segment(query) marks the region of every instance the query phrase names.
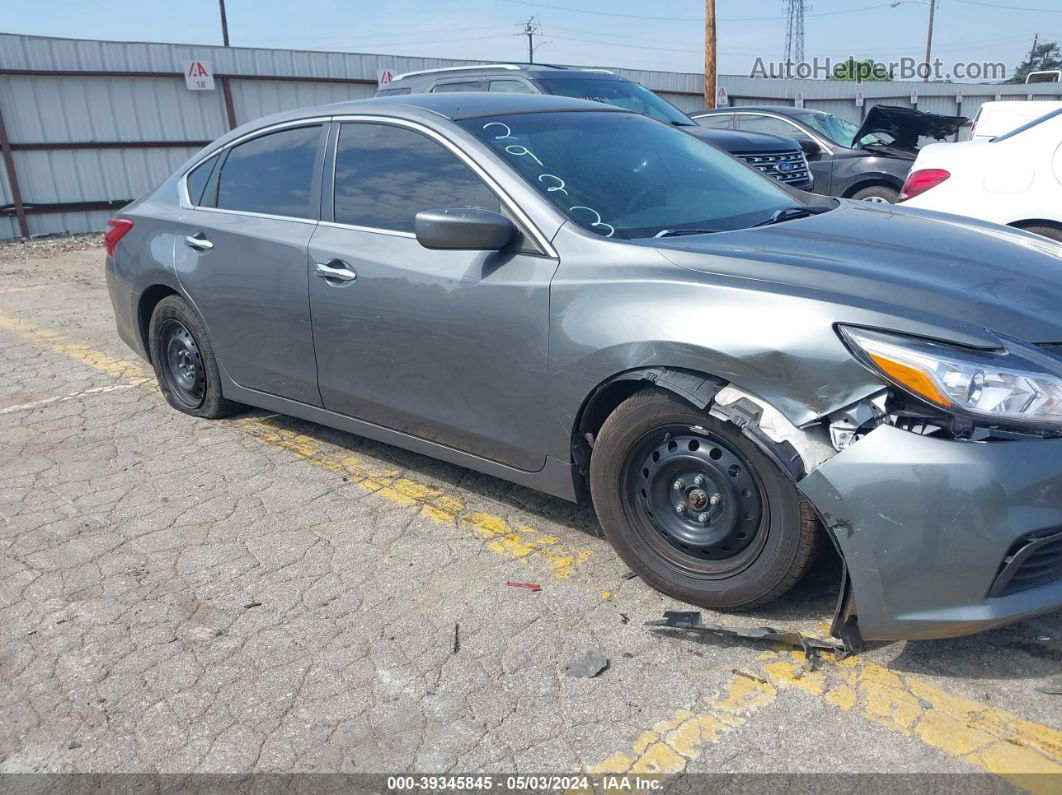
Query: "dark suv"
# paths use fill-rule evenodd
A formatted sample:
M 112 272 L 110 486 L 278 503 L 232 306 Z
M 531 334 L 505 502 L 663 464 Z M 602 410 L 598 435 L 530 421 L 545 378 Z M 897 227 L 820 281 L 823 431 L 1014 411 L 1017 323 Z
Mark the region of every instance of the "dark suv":
M 402 95 L 416 93 L 480 92 L 503 93 L 548 94 L 598 101 L 634 111 L 680 128 L 744 161 L 751 166 L 789 186 L 805 190 L 812 190 L 813 179 L 805 154 L 794 137 L 760 133 L 709 129 L 696 123 L 675 107 L 642 85 L 603 69 L 580 69 L 540 64 L 516 64 L 509 63 L 470 67 L 452 67 L 405 73 L 379 89 L 376 96 Z
M 920 141 L 925 138 L 940 140 L 955 133 L 967 119 L 926 113 L 911 108 L 880 106 L 870 108 L 861 126 L 827 112 L 810 109 L 772 105 L 727 107 L 697 112 L 691 116 L 704 127 L 718 131 L 754 132 L 788 136 L 797 140 L 805 153 L 813 176 L 816 193 L 881 203 L 894 203 L 916 157 Z

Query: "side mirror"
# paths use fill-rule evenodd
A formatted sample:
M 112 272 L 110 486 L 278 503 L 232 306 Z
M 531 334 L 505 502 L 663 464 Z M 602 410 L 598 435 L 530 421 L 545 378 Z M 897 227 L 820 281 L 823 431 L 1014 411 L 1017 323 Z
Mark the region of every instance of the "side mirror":
M 803 152 L 808 156 L 816 156 L 822 153 L 821 147 L 814 141 L 810 139 L 799 139 L 798 142 Z
M 427 210 L 416 213 L 414 227 L 416 240 L 427 249 L 496 251 L 506 247 L 517 236 L 517 229 L 509 219 L 496 212 L 486 210 L 466 209 Z

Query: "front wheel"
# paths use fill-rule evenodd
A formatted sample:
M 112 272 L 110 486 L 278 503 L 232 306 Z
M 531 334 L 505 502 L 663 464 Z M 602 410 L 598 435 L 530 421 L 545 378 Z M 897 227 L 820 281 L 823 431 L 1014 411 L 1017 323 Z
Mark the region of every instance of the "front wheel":
M 227 416 L 238 410 L 239 405 L 222 397 L 220 373 L 205 326 L 199 316 L 184 299 L 172 294 L 160 301 L 152 313 L 149 329 L 149 352 L 160 389 L 169 404 L 180 411 L 194 416 L 214 419 Z
M 606 420 L 595 443 L 590 464 L 590 483 L 594 506 L 606 536 L 626 564 L 654 588 L 679 599 L 708 608 L 745 611 L 766 604 L 789 590 L 805 574 L 817 551 L 821 536 L 813 513 L 778 467 L 734 426 L 716 420 L 663 390 L 649 389 L 627 399 Z

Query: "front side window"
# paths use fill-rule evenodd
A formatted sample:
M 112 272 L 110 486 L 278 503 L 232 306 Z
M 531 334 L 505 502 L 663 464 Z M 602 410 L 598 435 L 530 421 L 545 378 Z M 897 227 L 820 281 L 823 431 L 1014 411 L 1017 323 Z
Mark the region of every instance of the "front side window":
M 733 118 L 733 114 L 712 114 L 699 117 L 695 120 L 700 126 L 711 129 L 732 129 Z
M 186 178 L 186 185 L 189 200 L 193 206 L 198 206 L 215 167 L 220 155 L 215 155 L 193 169 Z
M 342 125 L 336 154 L 334 207 L 336 223 L 413 233 L 415 216 L 420 210 L 470 208 L 500 210 L 500 200 L 463 162 L 437 142 L 413 130 L 396 126 L 371 123 L 349 123 Z
M 775 181 L 749 169 L 725 153 L 684 132 L 632 113 L 586 111 L 582 112 L 516 114 L 464 120 L 459 124 L 493 149 L 500 158 L 572 221 L 602 236 L 628 239 L 651 237 L 666 230 L 699 229 L 718 231 L 741 228 L 769 219 L 774 211 L 799 204 L 803 200 L 784 190 Z
M 775 117 L 757 114 L 738 114 L 738 129 L 749 132 L 762 133 L 798 139 L 810 140 L 810 136 L 791 123 Z
M 601 102 L 633 111 L 676 126 L 695 126 L 694 122 L 679 110 L 644 86 L 629 80 L 602 77 L 598 78 L 585 77 L 569 78 L 539 76 L 538 79 L 548 90 L 552 94 Z
M 312 187 L 321 129 L 319 125 L 284 130 L 264 135 L 233 147 L 222 167 L 218 187 L 217 208 L 299 218 L 310 218 L 313 212 Z

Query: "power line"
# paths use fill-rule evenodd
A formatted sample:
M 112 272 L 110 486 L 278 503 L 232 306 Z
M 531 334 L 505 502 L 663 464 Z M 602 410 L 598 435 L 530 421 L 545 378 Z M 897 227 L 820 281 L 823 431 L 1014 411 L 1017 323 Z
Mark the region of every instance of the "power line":
M 703 22 L 703 17 L 681 17 L 628 14 L 624 13 L 592 10 L 533 2 L 526 0 L 503 0 L 509 3 L 553 10 L 591 15 L 643 20 L 675 22 Z M 806 17 L 817 17 L 856 13 L 868 10 L 890 7 L 890 3 L 879 3 L 874 5 L 834 11 L 806 13 Z M 737 18 L 727 18 L 720 20 L 725 23 L 742 22 L 756 22 L 760 23 L 772 21 L 779 19 L 777 15 L 768 16 Z
M 1046 13 L 1062 13 L 1062 9 L 1057 8 L 1053 9 L 1009 6 L 993 3 L 983 2 L 979 0 L 956 0 L 956 2 L 972 5 L 1014 11 L 1024 11 Z

